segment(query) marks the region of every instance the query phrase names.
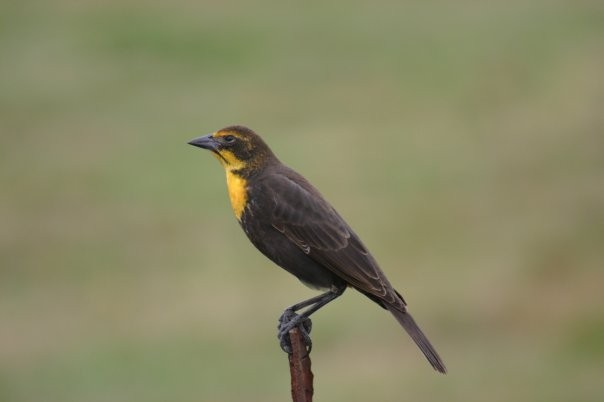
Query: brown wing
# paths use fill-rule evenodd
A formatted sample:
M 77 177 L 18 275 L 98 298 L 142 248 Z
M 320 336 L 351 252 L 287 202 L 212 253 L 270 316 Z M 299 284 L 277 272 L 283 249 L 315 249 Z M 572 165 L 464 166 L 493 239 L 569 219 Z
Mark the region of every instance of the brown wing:
M 446 373 L 446 368 L 438 354 L 406 309 L 404 300 L 392 287 L 374 259 L 357 236 L 330 204 L 325 201 L 318 191 L 301 176 L 287 169 L 286 173 L 272 174 L 262 190 L 274 200 L 271 218 L 271 225 L 312 258 L 354 287 L 390 311 L 415 342 L 431 364 L 438 372 Z
M 392 307 L 404 311 L 405 302 L 392 287 L 372 256 L 354 232 L 335 210 L 310 183 L 293 171 L 286 174 L 275 174 L 270 176 L 270 187 L 265 185 L 264 191 L 274 200 L 271 224 L 304 252 L 355 288 L 377 301 L 381 300 Z

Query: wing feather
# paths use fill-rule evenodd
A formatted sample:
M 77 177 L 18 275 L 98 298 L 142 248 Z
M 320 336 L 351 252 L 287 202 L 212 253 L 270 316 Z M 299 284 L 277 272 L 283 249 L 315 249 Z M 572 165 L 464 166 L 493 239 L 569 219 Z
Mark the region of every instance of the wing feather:
M 271 225 L 312 258 L 343 279 L 352 286 L 365 293 L 372 295 L 396 308 L 404 309 L 405 304 L 390 284 L 372 256 L 354 232 L 328 202 L 324 200 L 320 193 L 301 176 L 292 171 L 289 175 L 279 174 L 271 175 L 270 179 L 271 187 L 265 185 L 262 191 L 269 193 L 274 201 L 274 206 L 271 216 Z

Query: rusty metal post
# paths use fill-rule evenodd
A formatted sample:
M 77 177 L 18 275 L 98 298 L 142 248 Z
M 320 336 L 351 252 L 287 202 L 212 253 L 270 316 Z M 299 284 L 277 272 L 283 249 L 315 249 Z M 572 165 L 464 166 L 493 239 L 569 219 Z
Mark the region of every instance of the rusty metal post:
M 290 368 L 291 380 L 291 390 L 293 402 L 312 402 L 313 392 L 313 374 L 311 370 L 311 360 L 305 344 L 304 339 L 298 327 L 292 329 L 289 333 L 292 349 L 292 353 L 288 355 Z

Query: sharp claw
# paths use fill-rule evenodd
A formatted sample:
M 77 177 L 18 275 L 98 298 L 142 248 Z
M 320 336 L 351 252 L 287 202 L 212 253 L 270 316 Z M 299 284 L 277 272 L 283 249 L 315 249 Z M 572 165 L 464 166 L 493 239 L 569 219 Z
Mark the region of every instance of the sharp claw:
M 280 346 L 283 351 L 288 354 L 292 354 L 293 352 L 291 346 L 291 342 L 289 338 L 290 337 L 282 337 L 284 338 L 280 338 Z
M 304 340 L 306 347 L 306 351 L 308 355 L 311 352 L 312 348 L 312 341 L 309 335 L 312 327 L 312 321 L 308 318 L 306 318 L 300 325 L 299 323 L 299 328 Z
M 279 319 L 278 332 L 278 337 L 280 344 L 282 350 L 288 354 L 292 353 L 291 341 L 289 335 L 289 331 L 295 327 L 298 327 L 303 337 L 306 347 L 307 353 L 310 353 L 312 346 L 312 341 L 309 334 L 310 334 L 312 327 L 312 322 L 308 317 L 304 317 L 297 314 L 292 309 L 286 309 Z
M 303 332 L 309 335 L 312 329 L 312 321 L 309 319 L 311 318 L 306 318 L 302 321 L 303 331 Z

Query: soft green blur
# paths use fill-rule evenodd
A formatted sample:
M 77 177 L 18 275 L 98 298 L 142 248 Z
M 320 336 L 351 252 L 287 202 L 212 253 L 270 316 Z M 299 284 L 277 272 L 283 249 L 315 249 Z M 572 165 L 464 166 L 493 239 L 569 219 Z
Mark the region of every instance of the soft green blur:
M 437 375 L 390 316 L 353 290 L 314 316 L 312 357 L 317 401 L 603 401 L 604 390 L 604 3 L 597 1 L 296 1 L 168 1 L 3 1 L 0 16 L 0 402 L 286 401 L 290 397 L 288 363 L 276 340 L 276 320 L 285 306 L 315 294 L 261 256 L 248 242 L 228 207 L 222 168 L 209 154 L 185 144 L 190 139 L 231 124 L 245 124 L 261 133 L 281 159 L 304 174 L 324 193 L 367 243 L 448 365 L 449 376 Z

